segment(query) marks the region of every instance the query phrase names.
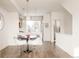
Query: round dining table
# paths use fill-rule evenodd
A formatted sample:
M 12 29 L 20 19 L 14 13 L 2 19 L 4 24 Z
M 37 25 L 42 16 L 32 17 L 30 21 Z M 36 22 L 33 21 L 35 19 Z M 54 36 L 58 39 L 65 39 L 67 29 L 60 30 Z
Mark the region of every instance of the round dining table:
M 38 35 L 18 35 L 18 39 L 21 40 L 26 40 L 27 48 L 24 52 L 25 53 L 29 53 L 33 51 L 31 50 L 30 50 L 28 41 L 30 40 L 34 40 L 38 38 Z

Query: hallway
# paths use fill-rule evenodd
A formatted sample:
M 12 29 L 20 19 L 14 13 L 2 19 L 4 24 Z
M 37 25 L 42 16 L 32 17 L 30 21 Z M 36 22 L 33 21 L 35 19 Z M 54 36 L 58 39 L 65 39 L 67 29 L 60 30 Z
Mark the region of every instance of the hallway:
M 28 54 L 29 53 L 24 53 L 23 50 L 24 50 L 26 46 L 23 46 L 25 45 L 18 47 L 20 46 L 16 47 L 18 46 L 10 46 L 6 48 L 1 51 L 0 50 L 0 54 L 1 52 L 0 57 L 9 58 L 71 58 L 71 56 L 69 55 L 61 49 L 58 47 L 53 45 L 52 43 L 48 42 L 44 42 L 44 44 L 43 45 L 35 46 L 30 46 L 30 47 L 33 51 L 32 52 Z
M 79 5 L 79 0 L 0 0 L 0 57 L 8 58 L 12 57 L 15 58 L 71 58 L 71 56 L 75 58 L 79 57 Z M 27 46 L 25 45 L 30 45 L 30 50 L 31 48 L 33 52 L 32 52 L 28 54 L 27 53 L 23 53 Z M 55 46 L 52 44 L 56 42 L 56 46 Z

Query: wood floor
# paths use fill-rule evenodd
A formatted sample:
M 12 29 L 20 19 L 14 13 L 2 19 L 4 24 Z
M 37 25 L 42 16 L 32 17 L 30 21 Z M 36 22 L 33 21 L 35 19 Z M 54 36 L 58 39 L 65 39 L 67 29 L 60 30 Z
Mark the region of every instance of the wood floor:
M 0 52 L 0 58 L 70 58 L 72 57 L 58 47 L 56 46 L 55 46 L 49 42 L 45 42 L 41 47 L 41 45 L 37 46 L 30 46 L 30 49 L 33 51 L 30 53 L 25 53 L 22 51 L 26 49 L 26 46 L 25 45 L 21 46 L 10 46 L 4 49 Z

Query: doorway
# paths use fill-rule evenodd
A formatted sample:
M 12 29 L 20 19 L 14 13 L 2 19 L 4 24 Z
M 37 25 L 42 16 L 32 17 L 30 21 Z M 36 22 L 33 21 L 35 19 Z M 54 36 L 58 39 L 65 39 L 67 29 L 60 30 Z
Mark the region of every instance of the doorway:
M 42 44 L 42 24 L 41 20 L 26 20 L 26 33 L 28 33 L 33 36 L 37 36 L 38 37 L 34 40 L 30 40 L 30 44 L 34 45 L 33 44 L 35 45 Z

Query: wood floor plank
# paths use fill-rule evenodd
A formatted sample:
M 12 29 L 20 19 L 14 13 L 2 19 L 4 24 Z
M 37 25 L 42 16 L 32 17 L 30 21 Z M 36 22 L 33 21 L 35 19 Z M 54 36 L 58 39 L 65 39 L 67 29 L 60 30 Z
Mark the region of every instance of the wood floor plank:
M 30 53 L 25 53 L 22 51 L 26 49 L 26 45 L 18 46 L 10 46 L 6 48 L 1 51 L 0 52 L 0 57 L 3 58 L 71 58 L 71 56 L 69 55 L 61 49 L 59 47 L 55 46 L 49 42 L 44 42 L 44 44 L 42 45 L 34 46 L 30 46 L 30 49 L 32 49 L 32 52 Z

